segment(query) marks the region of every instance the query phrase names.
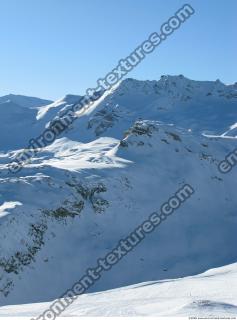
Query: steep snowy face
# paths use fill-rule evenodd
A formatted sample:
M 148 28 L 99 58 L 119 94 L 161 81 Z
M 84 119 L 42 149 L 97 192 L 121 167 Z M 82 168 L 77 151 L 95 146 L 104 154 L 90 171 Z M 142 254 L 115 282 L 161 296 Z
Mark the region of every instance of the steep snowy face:
M 237 222 L 236 207 L 236 172 L 235 168 L 227 175 L 218 172 L 218 164 L 237 144 L 234 133 L 236 121 L 236 86 L 226 86 L 219 82 L 195 82 L 181 76 L 173 77 L 168 76 L 158 81 L 140 81 L 128 79 L 102 97 L 84 115 L 77 119 L 65 133 L 51 145 L 44 148 L 17 174 L 8 172 L 8 164 L 19 151 L 14 148 L 2 149 L 0 159 L 0 304 L 6 304 L 48 301 L 58 297 L 85 273 L 86 269 L 94 266 L 98 258 L 112 250 L 119 240 L 125 237 L 154 211 L 159 211 L 162 204 L 187 182 L 195 191 L 192 197 L 186 202 L 116 266 L 104 274 L 91 290 L 103 290 L 145 281 L 173 278 L 196 274 L 208 269 L 236 261 Z M 49 114 L 56 118 L 79 99 L 75 96 L 68 96 L 55 103 L 34 109 L 12 105 L 14 120 L 23 132 L 23 126 L 32 129 L 16 141 L 23 143 L 23 138 L 44 128 L 50 120 Z M 20 112 L 26 112 L 19 123 L 17 121 Z M 6 129 L 10 119 L 5 115 Z M 30 119 L 34 119 L 29 127 Z
M 42 108 L 38 108 L 37 120 L 45 119 L 47 117 L 48 122 L 49 121 L 52 120 L 55 116 L 59 116 L 67 111 L 66 107 L 68 107 L 79 102 L 81 96 L 75 95 L 67 95 L 61 99 L 41 107 Z
M 237 114 L 237 85 L 226 86 L 218 80 L 214 82 L 208 81 L 196 81 L 190 80 L 182 76 L 162 76 L 159 81 L 139 81 L 131 79 L 124 80 L 116 90 L 102 102 L 100 106 L 93 113 L 89 122 L 89 129 L 94 131 L 96 136 L 108 134 L 121 138 L 121 133 L 127 126 L 132 124 L 135 120 L 142 119 L 151 119 L 158 120 L 174 124 L 199 133 L 206 132 L 220 135 L 230 127 L 235 121 Z

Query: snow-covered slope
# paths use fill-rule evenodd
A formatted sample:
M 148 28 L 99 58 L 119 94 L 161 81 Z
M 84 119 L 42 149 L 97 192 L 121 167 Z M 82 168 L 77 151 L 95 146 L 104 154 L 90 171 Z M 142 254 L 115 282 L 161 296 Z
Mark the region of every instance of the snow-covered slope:
M 34 108 L 41 107 L 48 104 L 52 103 L 52 101 L 38 98 L 20 95 L 8 94 L 10 95 L 7 95 L 0 97 L 0 104 L 8 102 L 11 102 L 18 105 L 22 107 L 29 108 Z
M 63 113 L 66 111 L 66 107 L 72 105 L 76 103 L 80 100 L 81 96 L 73 95 L 66 95 L 66 96 L 56 101 L 46 105 L 39 108 L 38 109 L 37 120 L 39 120 L 46 117 L 48 118 L 48 121 L 53 119 L 56 116 L 61 114 L 59 113 Z
M 43 149 L 17 174 L 8 172 L 8 164 L 20 150 L 13 147 L 14 143 L 24 149 L 23 138 L 44 128 L 52 117 L 60 116 L 79 97 L 67 96 L 58 102 L 32 110 L 28 109 L 21 122 L 26 127 L 25 133 L 6 143 L 0 154 L 0 305 L 47 301 L 52 300 L 59 296 L 89 268 L 94 266 L 98 258 L 109 252 L 120 239 L 125 237 L 144 220 L 185 183 L 189 183 L 196 193 L 174 214 L 122 261 L 102 277 L 91 290 L 95 291 L 109 289 L 141 282 L 194 275 L 211 268 L 237 262 L 236 249 L 237 204 L 236 191 L 236 168 L 226 175 L 222 175 L 217 168 L 219 162 L 229 152 L 237 146 L 237 140 L 233 135 L 225 134 L 237 122 L 236 95 L 236 85 L 226 86 L 220 82 L 200 82 L 189 80 L 181 76 L 173 77 L 167 76 L 158 81 L 140 81 L 128 79 L 102 97 L 88 112 L 73 123 L 70 129 L 51 145 Z M 15 122 L 20 111 L 14 106 Z M 27 127 L 27 116 L 33 124 Z
M 81 115 L 77 121 L 73 123 L 69 132 L 64 133 L 68 138 L 82 142 L 89 142 L 101 136 L 107 136 L 122 139 L 124 132 L 136 121 L 140 119 L 148 119 L 161 121 L 174 124 L 193 131 L 193 132 L 220 135 L 229 130 L 236 122 L 237 84 L 226 85 L 218 81 L 196 81 L 188 79 L 181 75 L 179 76 L 163 76 L 157 81 L 142 81 L 131 79 L 126 79 L 108 93 L 106 92 L 101 99 L 89 108 L 86 114 Z M 10 119 L 13 110 L 13 115 L 11 119 L 2 123 L 0 130 L 0 149 L 6 151 L 12 149 L 27 147 L 30 139 L 39 136 L 51 121 L 63 115 L 70 106 L 80 100 L 81 96 L 69 95 L 54 102 L 47 103 L 43 100 L 21 96 L 8 95 L 0 99 L 0 118 L 2 112 L 7 114 Z M 19 120 L 14 116 L 15 110 L 10 108 L 11 103 L 22 107 L 35 105 L 37 108 L 21 110 L 22 117 L 28 120 L 21 125 Z M 6 131 L 9 136 L 6 140 Z
M 36 98 L 10 94 L 0 98 L 0 150 L 8 150 L 17 148 L 22 147 L 22 148 L 26 147 L 29 139 L 43 129 L 45 125 L 40 125 L 35 121 L 38 110 L 37 108 L 47 105 L 52 101 Z
M 162 76 L 159 81 L 140 81 L 132 79 L 126 79 L 99 103 L 96 108 L 92 110 L 88 117 L 82 117 L 73 125 L 74 129 L 69 134 L 70 138 L 82 141 L 87 141 L 99 136 L 111 136 L 120 139 L 125 130 L 133 124 L 135 120 L 144 119 L 151 119 L 171 123 L 198 133 L 210 133 L 219 135 L 225 132 L 235 122 L 236 116 L 237 84 L 231 85 L 225 85 L 218 80 L 214 82 L 208 81 L 197 81 L 189 80 L 181 75 L 179 76 Z
M 237 263 L 208 271 L 198 275 L 189 277 L 150 282 L 146 282 L 135 285 L 108 291 L 82 295 L 78 297 L 76 301 L 62 313 L 62 316 L 138 316 L 171 316 L 214 317 L 235 317 L 237 314 Z M 50 303 L 33 304 L 10 306 L 0 308 L 0 316 L 30 316 L 37 317 L 50 307 Z

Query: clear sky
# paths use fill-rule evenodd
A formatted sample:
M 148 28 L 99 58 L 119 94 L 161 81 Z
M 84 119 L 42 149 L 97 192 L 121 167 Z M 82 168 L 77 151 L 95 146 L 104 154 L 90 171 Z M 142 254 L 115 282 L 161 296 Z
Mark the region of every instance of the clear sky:
M 116 67 L 118 60 L 125 57 L 153 32 L 160 30 L 160 25 L 176 12 L 187 1 L 175 0 L 0 0 L 0 96 L 9 93 L 30 95 L 44 98 L 57 99 L 69 93 L 76 94 L 83 94 L 88 87 L 95 87 L 97 79 L 105 76 L 112 68 Z M 214 80 L 218 78 L 225 83 L 237 82 L 237 0 L 190 0 L 189 2 L 197 12 L 128 75 L 138 79 L 159 79 L 162 74 L 181 74 L 196 80 Z

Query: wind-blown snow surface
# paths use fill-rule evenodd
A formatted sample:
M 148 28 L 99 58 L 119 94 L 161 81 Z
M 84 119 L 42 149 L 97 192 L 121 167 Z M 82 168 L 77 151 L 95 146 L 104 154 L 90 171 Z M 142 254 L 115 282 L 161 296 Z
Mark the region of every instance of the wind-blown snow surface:
M 236 84 L 226 86 L 219 81 L 213 82 L 192 81 L 182 76 L 167 76 L 158 81 L 140 81 L 128 79 L 99 99 L 85 114 L 81 116 L 51 145 L 43 149 L 17 175 L 8 172 L 8 164 L 20 150 L 27 146 L 28 139 L 37 137 L 54 117 L 59 117 L 80 97 L 70 95 L 54 103 L 34 109 L 25 107 L 21 122 L 16 125 L 23 133 L 14 135 L 14 124 L 23 109 L 13 106 L 15 118 L 10 118 L 11 110 L 0 107 L 0 112 L 6 116 L 4 126 L 0 128 L 0 136 L 12 130 L 8 140 L 2 140 L 0 157 L 0 305 L 49 301 L 58 297 L 85 273 L 87 268 L 95 266 L 97 259 L 110 251 L 120 239 L 125 237 L 150 214 L 155 211 L 186 182 L 195 189 L 195 194 L 136 248 L 109 272 L 105 273 L 90 291 L 104 290 L 141 282 L 188 276 L 200 273 L 208 269 L 236 262 L 237 223 L 236 168 L 224 176 L 217 169 L 218 164 L 237 144 L 234 132 L 237 119 L 237 93 Z
M 211 270 L 195 276 L 182 278 L 140 283 L 140 284 L 112 290 L 79 296 L 76 301 L 63 312 L 61 316 L 147 316 L 185 316 L 206 317 L 237 316 L 237 263 Z M 0 316 L 32 316 L 36 318 L 50 307 L 50 303 L 40 303 L 17 306 L 9 306 L 0 308 Z

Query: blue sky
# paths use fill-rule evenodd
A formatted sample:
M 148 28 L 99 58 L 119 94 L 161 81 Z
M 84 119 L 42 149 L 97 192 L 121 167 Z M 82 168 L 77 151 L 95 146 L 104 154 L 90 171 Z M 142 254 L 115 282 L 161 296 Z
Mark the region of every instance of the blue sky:
M 94 87 L 98 78 L 104 77 L 117 63 L 121 58 L 125 57 L 153 32 L 160 30 L 160 25 L 176 12 L 185 2 L 177 0 L 49 0 L 0 0 L 1 15 L 0 20 L 0 95 L 11 93 L 30 95 L 44 98 L 57 99 L 68 93 L 77 94 L 83 94 L 88 87 Z M 193 0 L 189 2 L 197 12 L 160 46 L 128 75 L 138 79 L 159 79 L 162 74 L 182 74 L 190 78 L 198 80 L 214 80 L 218 78 L 227 84 L 237 81 L 237 35 L 237 0 Z

